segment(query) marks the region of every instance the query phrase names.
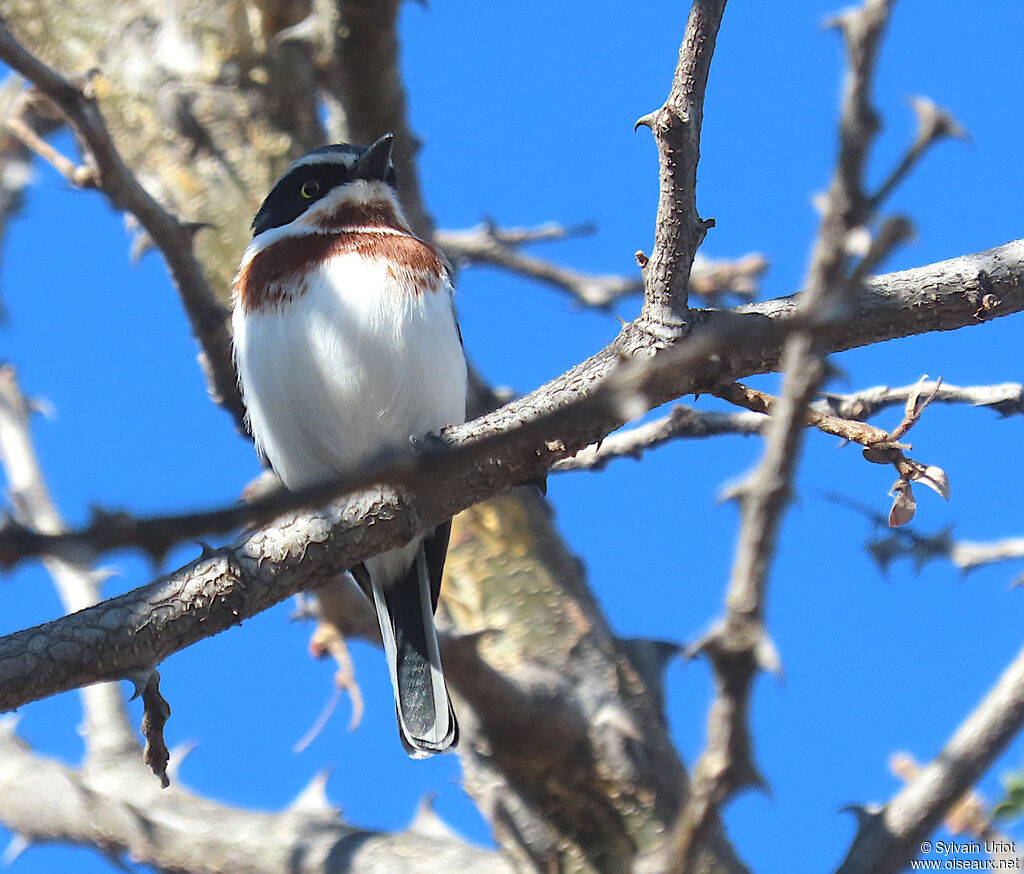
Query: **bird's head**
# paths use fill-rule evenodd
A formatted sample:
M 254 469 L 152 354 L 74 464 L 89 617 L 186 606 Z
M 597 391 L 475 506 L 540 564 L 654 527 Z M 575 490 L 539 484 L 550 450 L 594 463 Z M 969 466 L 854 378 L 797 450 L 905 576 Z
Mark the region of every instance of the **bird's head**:
M 269 231 L 279 229 L 283 232 L 331 232 L 366 226 L 387 226 L 404 228 L 405 222 L 397 201 L 395 169 L 391 160 L 393 134 L 386 134 L 368 147 L 345 144 L 329 145 L 313 151 L 294 162 L 272 189 L 255 216 L 252 226 L 254 240 Z

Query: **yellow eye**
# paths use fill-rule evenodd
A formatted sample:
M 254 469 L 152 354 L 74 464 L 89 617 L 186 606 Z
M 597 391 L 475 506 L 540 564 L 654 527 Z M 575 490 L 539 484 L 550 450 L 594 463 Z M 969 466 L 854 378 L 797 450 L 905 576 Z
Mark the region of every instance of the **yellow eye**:
M 303 183 L 300 189 L 300 195 L 305 199 L 313 199 L 319 193 L 320 185 L 318 181 L 310 179 Z

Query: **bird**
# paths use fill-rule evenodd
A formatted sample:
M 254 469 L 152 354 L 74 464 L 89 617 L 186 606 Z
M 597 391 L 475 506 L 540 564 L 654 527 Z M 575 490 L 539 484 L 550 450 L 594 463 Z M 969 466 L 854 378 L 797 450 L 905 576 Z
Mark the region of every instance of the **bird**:
M 392 156 L 393 136 L 386 133 L 368 147 L 341 143 L 321 147 L 296 160 L 272 188 L 253 219 L 252 236 L 234 280 L 232 322 L 235 360 L 249 427 L 257 447 L 288 489 L 294 490 L 342 476 L 438 433 L 444 426 L 463 423 L 466 416 L 467 366 L 454 306 L 452 268 L 442 253 L 412 231 L 400 205 Z M 366 559 L 349 572 L 376 611 L 394 693 L 400 739 L 410 757 L 423 758 L 456 745 L 459 731 L 444 677 L 434 619 L 451 527 L 450 521 L 432 528 L 406 545 Z

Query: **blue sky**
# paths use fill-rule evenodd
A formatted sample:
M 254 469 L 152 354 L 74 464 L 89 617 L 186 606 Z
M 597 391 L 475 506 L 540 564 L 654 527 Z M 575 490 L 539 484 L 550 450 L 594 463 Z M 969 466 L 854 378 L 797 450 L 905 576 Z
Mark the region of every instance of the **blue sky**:
M 886 512 L 893 474 L 826 436 L 811 434 L 772 578 L 767 621 L 785 665 L 785 681 L 759 680 L 753 711 L 759 762 L 772 794 L 745 794 L 725 815 L 739 853 L 758 871 L 818 871 L 838 864 L 852 836 L 853 819 L 837 811 L 846 804 L 885 800 L 899 787 L 885 763 L 895 749 L 928 760 L 1021 646 L 1021 594 L 1008 588 L 1022 568 L 997 565 L 962 580 L 951 567 L 897 565 L 884 577 L 864 554 L 871 523 L 823 499 L 832 490 Z M 483 4 L 460 1 L 405 6 L 402 38 L 413 125 L 425 141 L 421 166 L 427 203 L 443 228 L 468 227 L 488 215 L 505 225 L 597 221 L 596 236 L 536 249 L 538 253 L 593 272 L 632 272 L 636 249 L 650 250 L 657 193 L 656 156 L 649 132 L 633 133 L 634 120 L 659 105 L 667 93 L 683 27 L 683 4 L 594 2 Z M 18 364 L 25 389 L 50 400 L 57 415 L 36 421 L 37 445 L 56 498 L 71 521 L 82 521 L 93 503 L 151 513 L 231 501 L 259 468 L 251 449 L 208 401 L 179 305 L 155 254 L 131 268 L 123 222 L 96 194 L 74 192 L 42 165 L 23 215 L 12 228 L 0 266 L 0 288 L 10 319 L 0 333 L 0 356 Z M 180 773 L 184 783 L 222 801 L 269 809 L 283 807 L 319 769 L 334 767 L 329 793 L 353 824 L 392 829 L 407 824 L 421 795 L 437 792 L 440 815 L 473 840 L 488 841 L 487 828 L 461 789 L 455 757 L 412 763 L 397 744 L 386 674 L 379 651 L 353 647 L 367 709 L 360 729 L 349 734 L 347 702 L 306 752 L 291 752 L 330 695 L 332 667 L 306 656 L 309 627 L 289 621 L 288 604 L 165 662 L 163 688 L 173 708 L 167 740 L 199 743 Z M 798 0 L 785 4 L 733 3 L 726 12 L 707 95 L 697 206 L 717 221 L 702 250 L 715 258 L 761 251 L 773 260 L 763 296 L 788 294 L 801 284 L 816 220 L 810 201 L 831 174 L 841 53 L 838 36 L 820 29 L 832 4 Z M 1012 0 L 991 0 L 964 14 L 961 3 L 900 3 L 883 50 L 877 92 L 886 125 L 870 171 L 879 180 L 914 133 L 907 97 L 923 93 L 951 110 L 971 133 L 970 141 L 941 143 L 892 200 L 891 209 L 912 215 L 919 234 L 889 265 L 905 268 L 995 246 L 1021 235 L 1019 152 L 1024 96 L 1018 59 L 1024 7 Z M 759 440 L 730 437 L 678 443 L 599 473 L 553 476 L 549 488 L 558 523 L 618 633 L 692 641 L 718 614 L 736 535 L 736 509 L 716 496 L 758 459 Z M 619 328 L 613 315 L 581 312 L 561 294 L 490 270 L 471 270 L 461 277 L 458 301 L 467 350 L 489 380 L 525 392 L 606 344 Z M 917 458 L 948 470 L 953 501 L 919 493 L 917 523 L 928 532 L 951 524 L 962 538 L 986 539 L 1024 532 L 1019 500 L 1024 478 L 1013 458 L 1024 424 L 983 410 L 931 408 L 911 435 Z M 956 384 L 1022 381 L 1017 319 L 955 333 L 922 337 L 837 355 L 837 390 L 908 384 L 926 373 Z M 672 731 L 690 764 L 702 747 L 710 683 L 705 665 L 674 663 L 668 674 Z M 77 698 L 69 694 L 23 708 L 22 734 L 42 752 L 74 760 L 80 751 Z M 25 568 L 4 582 L 3 633 L 52 618 L 60 608 L 42 571 Z M 15 862 L 13 872 L 107 871 L 107 865 L 86 851 L 32 849 Z M 116 555 L 112 594 L 149 581 L 153 568 L 133 555 Z M 995 798 L 999 773 L 1022 765 L 1024 746 L 1018 741 L 980 788 Z M 193 557 L 188 547 L 169 557 L 169 569 Z M 630 319 L 639 303 L 629 300 L 617 314 Z M 890 428 L 900 416 L 894 411 L 877 422 Z

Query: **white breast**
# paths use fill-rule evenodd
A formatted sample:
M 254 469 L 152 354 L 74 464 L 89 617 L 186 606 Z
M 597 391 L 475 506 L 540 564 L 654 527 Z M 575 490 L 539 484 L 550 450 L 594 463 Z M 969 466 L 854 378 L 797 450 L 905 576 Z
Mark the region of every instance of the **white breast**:
M 369 260 L 352 252 L 331 257 L 310 277 L 308 292 L 292 300 L 251 313 L 236 304 L 233 323 L 238 370 L 254 438 L 288 488 L 298 488 L 355 469 L 389 450 L 408 448 L 410 436 L 420 436 L 465 420 L 466 366 L 451 304 L 451 290 L 447 280 L 432 276 L 437 288 L 416 293 L 390 275 L 385 262 Z

